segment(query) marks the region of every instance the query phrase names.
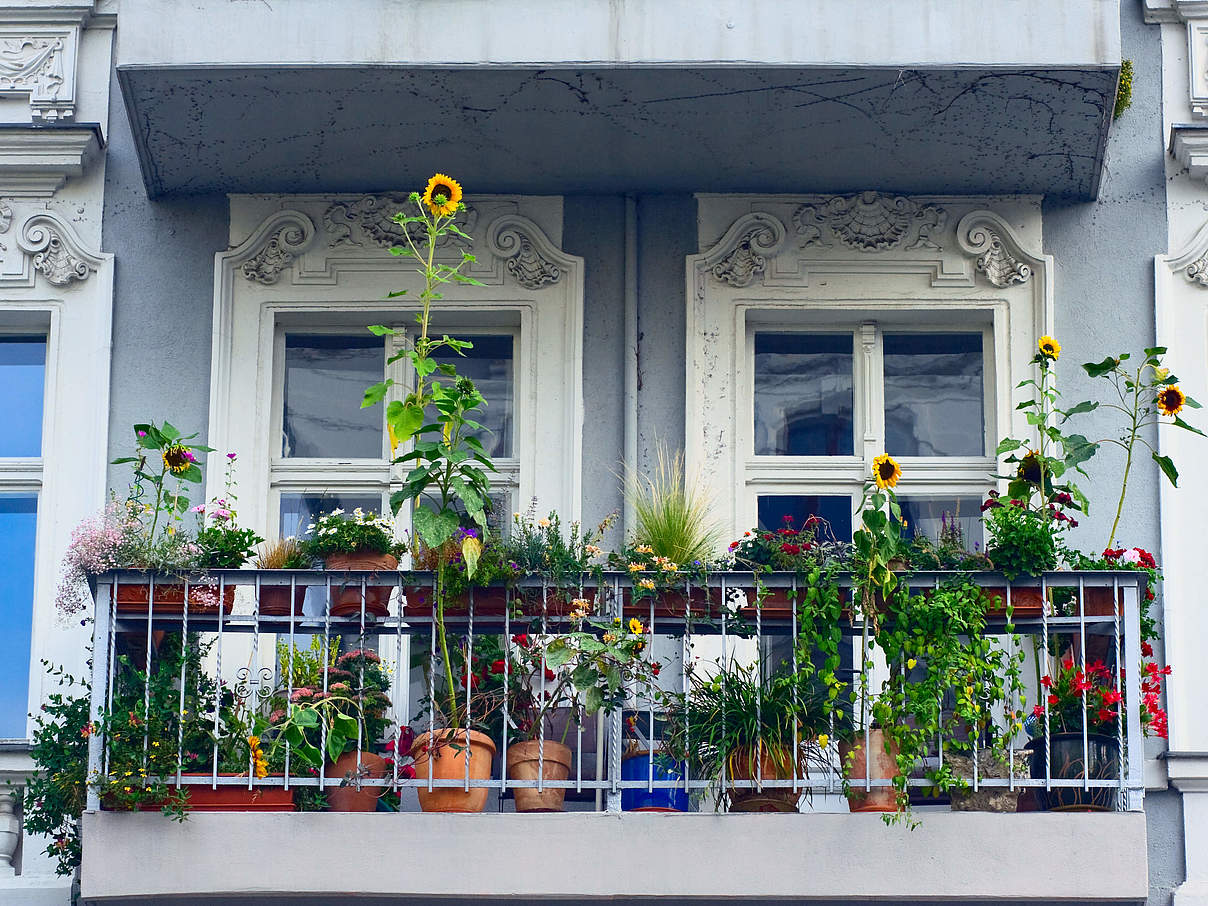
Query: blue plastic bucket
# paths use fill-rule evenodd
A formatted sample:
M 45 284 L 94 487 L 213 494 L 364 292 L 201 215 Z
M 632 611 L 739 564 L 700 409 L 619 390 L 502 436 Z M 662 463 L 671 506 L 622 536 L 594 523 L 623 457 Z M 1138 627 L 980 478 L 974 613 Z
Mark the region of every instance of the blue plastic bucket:
M 657 787 L 649 791 L 643 788 L 623 789 L 621 797 L 623 811 L 687 811 L 689 806 L 688 793 L 681 787 Z M 621 778 L 627 781 L 678 781 L 682 784 L 684 778 L 682 763 L 667 763 L 656 755 L 652 766 L 648 752 L 641 751 L 621 761 Z

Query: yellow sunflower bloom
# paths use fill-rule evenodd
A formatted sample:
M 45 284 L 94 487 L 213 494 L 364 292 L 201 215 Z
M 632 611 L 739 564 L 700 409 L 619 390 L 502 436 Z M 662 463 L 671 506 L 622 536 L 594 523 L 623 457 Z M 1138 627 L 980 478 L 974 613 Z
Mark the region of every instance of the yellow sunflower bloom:
M 456 212 L 463 196 L 463 191 L 458 182 L 445 174 L 437 173 L 429 180 L 422 198 L 423 203 L 434 216 L 447 216 Z
M 1041 337 L 1038 343 L 1038 348 L 1041 355 L 1050 360 L 1055 361 L 1058 359 L 1061 351 L 1061 345 L 1056 339 L 1048 335 Z
M 639 635 L 644 632 L 644 627 L 641 621 L 636 618 L 631 618 L 629 622 L 629 629 L 630 633 Z
M 1177 385 L 1172 384 L 1164 388 L 1157 396 L 1157 404 L 1161 414 L 1173 417 L 1182 409 L 1187 397 Z
M 883 489 L 895 487 L 901 477 L 902 473 L 900 466 L 887 454 L 882 454 L 874 458 L 873 477 L 878 488 Z

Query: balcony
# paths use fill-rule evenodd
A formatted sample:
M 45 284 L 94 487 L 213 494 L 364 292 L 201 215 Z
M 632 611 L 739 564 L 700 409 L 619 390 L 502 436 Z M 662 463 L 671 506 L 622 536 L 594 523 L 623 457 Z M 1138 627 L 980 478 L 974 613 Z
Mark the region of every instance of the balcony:
M 417 760 L 410 771 L 395 758 L 375 776 L 304 769 L 300 751 L 287 742 L 284 769 L 253 780 L 251 770 L 220 775 L 217 742 L 197 760 L 184 718 L 187 690 L 212 689 L 213 715 L 267 710 L 276 696 L 298 702 L 295 658 L 310 650 L 324 663 L 370 649 L 389 678 L 388 740 L 404 752 L 403 728 L 432 729 L 435 718 L 418 707 L 435 688 L 419 667 L 436 665 L 435 612 L 426 595 L 431 573 L 222 570 L 181 578 L 130 572 L 108 574 L 98 583 L 92 714 L 154 702 L 169 688 L 170 734 L 136 725 L 134 752 L 166 748 L 167 782 L 206 796 L 217 790 L 256 790 L 249 810 L 192 812 L 182 824 L 154 814 L 112 810 L 94 788 L 84 822 L 84 902 L 243 902 L 248 890 L 307 903 L 340 903 L 351 892 L 371 903 L 460 902 L 486 896 L 549 900 L 684 901 L 695 899 L 962 902 L 1143 902 L 1147 896 L 1139 611 L 1145 576 L 1134 572 L 1056 573 L 1014 584 L 995 574 L 972 574 L 991 600 L 982 638 L 1019 650 L 1058 650 L 1086 671 L 1096 657 L 1121 667 L 1128 683 L 1114 727 L 1118 764 L 1108 773 L 1062 778 L 1055 757 L 1020 768 L 1025 733 L 1000 733 L 1008 752 L 1005 776 L 983 776 L 977 759 L 965 760 L 968 787 L 1027 801 L 1034 796 L 1087 796 L 1107 810 L 1096 814 L 1041 812 L 1006 814 L 952 810 L 946 801 L 926 797 L 934 782 L 918 771 L 907 780 L 917 830 L 888 825 L 870 814 L 848 813 L 836 745 L 792 735 L 801 756 L 772 778 L 761 760 L 748 779 L 654 769 L 654 750 L 672 722 L 650 689 L 626 689 L 610 708 L 562 733 L 573 755 L 565 780 L 519 780 L 500 775 L 516 731 L 503 695 L 498 757 L 488 777 L 439 780 Z M 644 657 L 664 663 L 658 682 L 668 691 L 688 690 L 696 664 L 744 662 L 762 677 L 779 669 L 807 670 L 797 650 L 802 580 L 790 573 L 765 574 L 758 593 L 751 573 L 714 573 L 699 587 L 641 599 L 627 575 L 608 573 L 582 579 L 569 603 L 534 579 L 510 589 L 477 589 L 443 615 L 454 649 L 474 651 L 488 638 L 508 647 L 570 634 L 574 607 L 589 601 L 594 613 L 642 623 Z M 264 796 L 318 791 L 381 791 L 377 812 L 268 812 Z M 878 684 L 891 675 L 875 657 L 860 657 L 864 625 L 845 602 L 839 628 L 847 652 L 838 674 L 854 684 L 864 670 Z M 482 790 L 487 814 L 420 814 L 415 797 L 433 789 Z M 564 814 L 515 814 L 518 791 L 564 790 Z M 107 742 L 99 732 L 90 738 L 90 774 L 123 782 Z M 659 796 L 679 795 L 686 814 L 660 814 L 630 810 Z M 471 716 L 490 708 L 485 666 L 482 687 L 463 676 Z M 916 572 L 907 581 L 922 598 L 952 574 Z M 146 664 L 180 665 L 180 682 L 156 687 Z M 747 799 L 780 801 L 781 814 L 736 814 Z M 856 797 L 893 784 L 866 774 L 849 782 Z M 1028 668 L 1016 706 L 1044 701 Z M 270 587 L 284 591 L 285 613 L 263 614 Z M 927 766 L 958 765 L 941 743 L 923 759 Z M 374 747 L 358 726 L 354 760 L 362 761 Z M 637 740 L 645 744 L 637 774 L 624 768 Z M 1088 715 L 1081 717 L 1081 759 L 1088 759 Z M 710 870 L 700 856 L 725 853 L 724 867 Z M 1056 719 L 1042 703 L 1033 731 Z M 355 681 L 324 671 L 323 695 L 338 681 Z M 754 709 L 772 708 L 757 684 Z M 836 579 L 846 602 L 851 576 Z M 540 722 L 542 746 L 555 735 Z M 1028 601 L 1064 601 L 1060 610 Z
M 962 0 L 829 0 L 812 4 L 670 0 L 499 3 L 393 2 L 386 0 L 315 0 L 270 4 L 195 3 L 166 15 L 156 0 L 132 0 L 122 6 L 117 53 L 118 74 L 149 195 L 276 192 L 364 192 L 408 186 L 434 171 L 471 174 L 482 191 L 527 194 L 654 192 L 786 192 L 841 193 L 873 188 L 903 194 L 1043 194 L 1088 199 L 1096 196 L 1120 64 L 1119 5 L 1115 0 L 1018 0 L 1009 4 L 971 4 Z

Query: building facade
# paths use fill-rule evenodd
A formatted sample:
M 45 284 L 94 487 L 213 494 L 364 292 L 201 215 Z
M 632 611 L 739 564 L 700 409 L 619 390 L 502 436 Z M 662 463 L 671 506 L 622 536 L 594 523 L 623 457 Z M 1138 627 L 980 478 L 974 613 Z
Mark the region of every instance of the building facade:
M 487 286 L 451 290 L 437 328 L 476 338 L 475 371 L 493 403 L 495 494 L 517 511 L 530 502 L 589 524 L 625 507 L 618 471 L 652 469 L 660 445 L 683 450 L 734 535 L 786 512 L 823 514 L 844 535 L 874 456 L 890 446 L 904 453 L 900 494 L 911 522 L 933 529 L 944 512 L 971 519 L 993 482 L 996 438 L 1028 430 L 1018 405 L 1038 336 L 1057 335 L 1067 351 L 1057 370 L 1067 400 L 1094 390 L 1077 363 L 1161 344 L 1188 388 L 1207 386 L 1208 218 L 1205 214 L 1208 7 L 1184 0 L 1025 0 L 981 6 L 955 0 L 800 0 L 463 3 L 458 0 L 288 0 L 276 3 L 30 0 L 0 9 L 0 353 L 9 440 L 0 439 L 0 548 L 14 575 L 0 587 L 4 639 L 0 772 L 18 787 L 29 770 L 26 717 L 53 688 L 42 660 L 84 669 L 91 628 L 55 614 L 58 567 L 74 528 L 124 485 L 131 424 L 168 419 L 218 450 L 239 452 L 240 520 L 266 535 L 291 533 L 326 501 L 377 509 L 400 484 L 376 410 L 357 410 L 363 386 L 395 374 L 369 323 L 409 328 L 413 310 L 388 294 L 419 286 L 390 248 L 401 238 L 392 217 L 435 171 L 466 185 L 473 276 Z M 1202 437 L 1150 437 L 1184 467 L 1176 492 L 1147 460 L 1130 481 L 1127 542 L 1159 553 L 1171 736 L 1146 742 L 1144 814 L 1065 816 L 1026 828 L 1001 815 L 962 825 L 931 815 L 914 835 L 847 815 L 821 815 L 800 840 L 775 819 L 715 817 L 669 832 L 637 815 L 612 826 L 560 815 L 543 829 L 566 853 L 542 882 L 512 846 L 515 816 L 389 826 L 383 842 L 433 866 L 428 878 L 371 860 L 323 823 L 284 826 L 248 816 L 195 816 L 186 827 L 103 813 L 85 822 L 84 902 L 241 902 L 253 889 L 325 903 L 352 891 L 393 903 L 426 897 L 758 899 L 1208 903 L 1208 738 L 1198 697 L 1208 673 L 1194 653 L 1208 635 L 1195 516 L 1208 482 L 1194 467 Z M 20 832 L 20 806 L 0 797 L 0 902 L 69 903 L 70 885 Z M 911 357 L 941 354 L 963 361 L 959 413 L 910 389 Z M 801 402 L 830 431 L 800 442 L 773 429 L 765 412 Z M 1113 513 L 1093 509 L 1073 537 L 1089 550 L 1107 535 Z M 1085 486 L 1105 500 L 1121 466 L 1102 452 Z M 349 875 L 306 867 L 298 853 L 329 844 Z M 1113 119 L 1122 61 L 1131 61 L 1131 105 Z M 727 852 L 735 870 L 722 879 L 699 863 L 703 851 Z M 641 883 L 615 874 L 654 845 Z M 283 833 L 299 843 L 291 860 L 272 855 Z M 455 853 L 470 843 L 493 855 L 471 863 Z

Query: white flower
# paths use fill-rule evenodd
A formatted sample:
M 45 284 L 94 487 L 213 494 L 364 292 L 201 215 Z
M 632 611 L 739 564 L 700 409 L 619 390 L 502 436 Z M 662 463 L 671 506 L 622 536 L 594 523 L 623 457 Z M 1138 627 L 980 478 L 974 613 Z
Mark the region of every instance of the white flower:
M 329 517 L 333 517 L 343 515 L 344 511 L 342 508 L 334 508 L 329 515 Z
M 364 513 L 362 507 L 356 507 L 353 512 L 354 516 L 361 520 L 364 516 Z

